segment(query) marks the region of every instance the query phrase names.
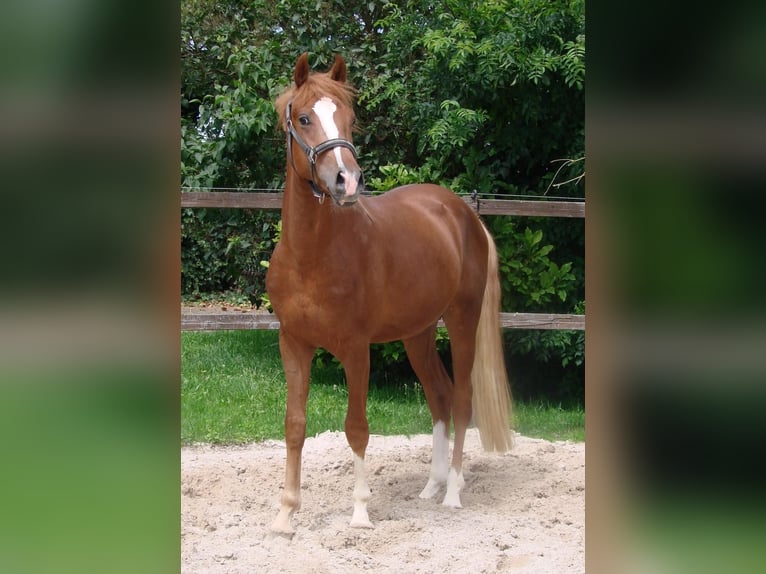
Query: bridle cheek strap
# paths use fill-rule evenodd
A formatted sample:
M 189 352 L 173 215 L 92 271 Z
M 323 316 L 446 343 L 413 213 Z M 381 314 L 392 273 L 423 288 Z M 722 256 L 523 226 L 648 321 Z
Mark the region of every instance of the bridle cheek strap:
M 315 147 L 310 146 L 306 144 L 296 131 L 291 118 L 291 106 L 292 102 L 288 102 L 286 112 L 287 138 L 287 151 L 293 170 L 297 173 L 292 152 L 292 142 L 293 138 L 305 154 L 309 163 L 311 172 L 309 181 L 313 195 L 322 203 L 324 199 L 324 194 L 315 183 L 315 166 L 319 155 L 336 147 L 343 147 L 351 151 L 355 159 L 357 159 L 357 152 L 355 147 L 350 141 L 339 138 L 328 139 Z

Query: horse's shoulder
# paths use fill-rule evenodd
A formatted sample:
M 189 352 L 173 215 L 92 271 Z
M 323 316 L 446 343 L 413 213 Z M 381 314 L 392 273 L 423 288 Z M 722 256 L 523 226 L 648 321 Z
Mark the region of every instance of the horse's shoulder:
M 296 259 L 292 255 L 281 243 L 278 243 L 271 255 L 266 276 L 267 291 L 273 288 L 278 288 L 293 283 L 296 275 L 300 275 L 301 270 Z

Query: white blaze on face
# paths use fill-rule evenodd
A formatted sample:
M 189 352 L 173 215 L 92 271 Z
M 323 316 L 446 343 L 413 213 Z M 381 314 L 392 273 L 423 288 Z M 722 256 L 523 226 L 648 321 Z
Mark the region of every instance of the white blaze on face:
M 335 139 L 339 138 L 339 131 L 334 119 L 334 112 L 338 109 L 330 97 L 323 97 L 314 103 L 313 110 L 317 116 L 324 131 L 328 139 Z M 342 161 L 340 148 L 336 146 L 333 150 L 339 169 L 345 170 L 346 168 Z

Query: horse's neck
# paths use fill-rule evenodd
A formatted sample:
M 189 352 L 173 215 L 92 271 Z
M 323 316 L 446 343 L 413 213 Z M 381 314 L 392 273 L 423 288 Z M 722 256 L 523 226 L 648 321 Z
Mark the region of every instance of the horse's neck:
M 322 202 L 314 196 L 308 183 L 295 177 L 288 172 L 282 210 L 282 233 L 280 241 L 284 243 L 293 256 L 305 265 L 318 261 L 326 247 L 335 240 L 348 240 L 361 234 L 370 235 L 374 226 L 373 218 L 360 197 L 355 205 L 338 208 L 330 197 L 324 196 Z
M 330 206 L 319 203 L 318 199 L 313 195 L 309 186 L 288 176 L 287 184 L 283 201 L 282 218 L 282 235 L 281 240 L 296 257 L 305 257 L 311 260 L 318 249 L 323 243 L 321 234 L 326 231 L 326 226 L 321 225 L 324 208 Z

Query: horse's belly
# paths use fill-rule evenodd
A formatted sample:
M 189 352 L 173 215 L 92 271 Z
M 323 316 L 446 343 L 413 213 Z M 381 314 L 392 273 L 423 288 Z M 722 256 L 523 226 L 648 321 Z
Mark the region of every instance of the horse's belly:
M 405 339 L 420 334 L 439 320 L 449 305 L 454 295 L 454 289 L 441 289 L 435 287 L 426 291 L 418 290 L 403 294 L 398 297 L 390 298 L 386 301 L 378 301 L 375 325 L 371 338 L 374 343 Z

